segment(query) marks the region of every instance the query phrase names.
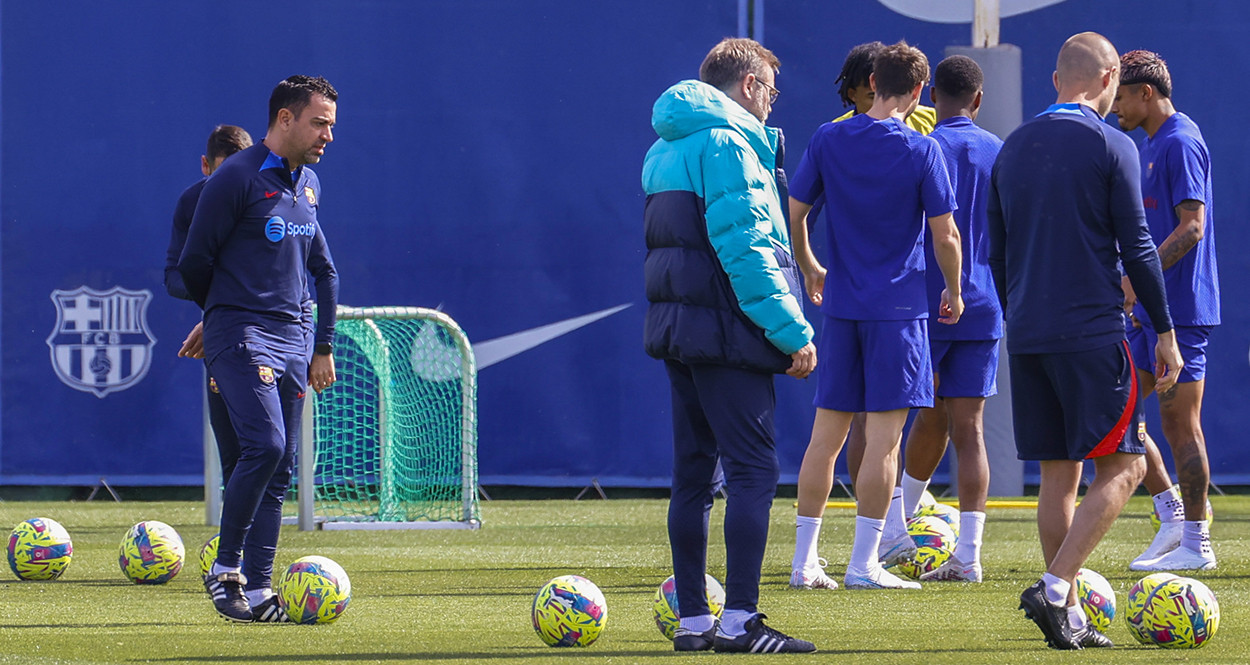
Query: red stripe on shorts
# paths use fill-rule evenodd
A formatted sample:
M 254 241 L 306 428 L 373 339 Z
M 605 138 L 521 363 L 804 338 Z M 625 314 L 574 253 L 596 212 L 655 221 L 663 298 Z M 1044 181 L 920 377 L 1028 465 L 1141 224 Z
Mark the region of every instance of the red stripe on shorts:
M 1121 415 L 1112 431 L 1100 441 L 1086 457 L 1088 459 L 1104 456 L 1116 452 L 1125 435 L 1134 415 L 1138 392 L 1136 372 L 1131 360 L 1131 352 L 1128 348 L 1127 341 L 1122 341 L 1129 359 L 1131 380 L 1129 398 L 1124 411 Z

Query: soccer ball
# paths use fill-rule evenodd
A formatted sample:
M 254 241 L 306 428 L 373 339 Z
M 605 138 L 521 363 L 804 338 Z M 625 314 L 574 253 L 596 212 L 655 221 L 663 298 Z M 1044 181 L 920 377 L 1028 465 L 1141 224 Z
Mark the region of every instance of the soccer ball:
M 1218 628 L 1220 617 L 1219 605 L 1214 595 L 1206 585 L 1192 578 L 1175 577 L 1157 584 L 1149 595 L 1140 614 L 1137 630 L 1151 643 L 1167 648 L 1201 648 L 1214 636 Z
M 1161 584 L 1178 577 L 1174 574 L 1163 572 L 1150 574 L 1138 581 L 1129 591 L 1126 602 L 1125 617 L 1130 632 L 1137 641 L 1142 644 L 1153 644 L 1145 632 L 1142 622 L 1142 615 L 1154 589 Z
M 1156 506 L 1154 506 L 1152 501 L 1152 507 L 1150 517 L 1151 524 L 1154 532 L 1158 532 L 1161 525 L 1161 520 Z M 1205 516 L 1208 523 L 1212 523 L 1214 518 L 1212 506 L 1208 497 L 1206 504 L 1206 512 Z
M 899 563 L 898 568 L 905 574 L 915 579 L 939 567 L 950 558 L 957 543 L 957 538 L 947 523 L 935 515 L 922 515 L 914 518 L 908 522 L 907 531 L 917 546 L 917 551 L 912 560 Z
M 277 586 L 277 596 L 280 605 L 294 623 L 303 624 L 328 623 L 334 621 L 344 613 L 351 599 L 351 584 L 347 574 L 337 563 L 325 557 L 315 555 L 302 557 L 290 565 L 282 575 Z
M 20 580 L 52 580 L 58 578 L 63 573 L 70 563 L 73 551 L 71 538 L 62 525 L 48 518 L 32 518 L 17 525 L 10 535 L 7 552 L 10 568 Z
M 157 521 L 145 521 L 134 525 L 126 534 L 121 542 L 118 562 L 123 574 L 135 584 L 162 584 L 176 576 L 182 567 L 185 554 L 184 546 L 181 539 L 175 530 L 167 524 Z
M 956 537 L 959 535 L 960 525 L 960 514 L 958 509 L 949 505 L 936 502 L 930 505 L 921 507 L 916 511 L 915 517 L 934 516 L 939 518 L 947 524 Z
M 656 626 L 666 638 L 672 640 L 680 621 L 680 616 L 674 576 L 669 576 L 658 589 L 653 602 L 653 610 Z M 726 599 L 725 590 L 713 576 L 705 574 L 705 583 L 708 606 L 714 616 L 721 617 Z
M 217 559 L 219 542 L 219 534 L 217 534 L 204 543 L 199 553 L 199 559 L 201 574 L 202 579 L 208 576 L 212 566 Z
M 534 598 L 532 608 L 532 622 L 535 630 L 544 643 L 550 646 L 589 646 L 597 640 L 606 625 L 607 611 L 605 599 L 599 588 L 588 579 L 575 575 L 565 575 L 553 579 L 540 588 Z
M 1100 574 L 1089 569 L 1080 568 L 1076 577 L 1077 596 L 1081 606 L 1090 624 L 1098 631 L 1105 634 L 1110 627 L 1116 613 L 1116 598 L 1114 590 L 1108 581 Z

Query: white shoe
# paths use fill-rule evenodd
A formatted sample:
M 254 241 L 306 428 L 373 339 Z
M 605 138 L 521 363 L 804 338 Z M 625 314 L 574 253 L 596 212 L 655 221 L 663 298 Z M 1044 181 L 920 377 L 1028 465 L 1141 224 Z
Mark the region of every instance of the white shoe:
M 882 568 L 887 568 L 912 559 L 916 556 L 917 548 L 915 542 L 908 533 L 904 532 L 900 535 L 889 539 L 883 538 L 878 547 L 879 562 Z
M 789 587 L 795 590 L 812 590 L 816 589 L 835 590 L 839 587 L 838 583 L 824 572 L 827 562 L 824 558 L 820 558 L 816 566 L 811 566 L 796 570 L 792 570 Z
M 1155 559 L 1143 562 L 1133 570 L 1148 571 L 1179 571 L 1212 570 L 1217 567 L 1216 557 L 1212 551 L 1197 552 L 1186 547 L 1179 547 Z
M 1160 527 L 1149 547 L 1130 564 L 1130 569 L 1137 571 L 1158 570 L 1146 566 L 1156 559 L 1177 549 L 1180 545 L 1183 529 L 1183 522 L 1162 522 Z
M 921 589 L 921 585 L 917 582 L 902 579 L 878 566 L 869 571 L 858 571 L 848 566 L 844 579 L 844 583 L 847 589 Z
M 980 563 L 965 564 L 952 556 L 939 567 L 927 573 L 921 575 L 919 579 L 924 582 L 933 581 L 954 581 L 978 583 L 982 583 L 982 568 Z

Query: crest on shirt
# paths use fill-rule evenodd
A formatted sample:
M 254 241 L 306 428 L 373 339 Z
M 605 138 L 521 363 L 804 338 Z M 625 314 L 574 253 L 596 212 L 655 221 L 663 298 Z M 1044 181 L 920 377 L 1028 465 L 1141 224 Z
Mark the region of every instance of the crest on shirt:
M 258 376 L 262 383 L 269 384 L 273 384 L 275 379 L 274 376 L 274 372 L 272 367 L 262 365 L 258 367 Z
M 1141 442 L 1145 442 L 1147 432 L 1146 428 L 1146 424 L 1144 421 L 1138 423 L 1137 437 Z
M 150 369 L 153 348 L 156 342 L 147 325 L 146 310 L 153 294 L 148 290 L 131 291 L 118 286 L 105 291 L 99 291 L 83 286 L 73 290 L 53 290 L 50 296 L 56 310 L 56 320 L 52 331 L 46 342 L 49 347 L 52 366 L 58 378 L 66 385 L 76 390 L 93 393 L 101 399 L 110 393 L 127 389 L 142 380 Z
M 215 380 L 215 378 L 211 377 L 209 379 L 209 383 L 208 387 L 210 391 L 215 394 L 219 394 L 219 389 Z
M 310 205 L 317 205 L 317 200 L 313 188 L 310 186 L 304 186 L 304 193 L 307 200 Z

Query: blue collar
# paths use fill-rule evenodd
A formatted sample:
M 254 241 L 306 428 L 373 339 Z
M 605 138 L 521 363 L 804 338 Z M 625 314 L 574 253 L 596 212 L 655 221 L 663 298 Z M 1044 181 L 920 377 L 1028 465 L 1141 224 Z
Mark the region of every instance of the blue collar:
M 938 121 L 934 127 L 963 126 L 968 126 L 973 124 L 973 120 L 967 116 L 961 115 L 957 115 Z
M 302 166 L 292 170 L 289 167 L 286 159 L 278 156 L 270 150 L 268 155 L 258 170 L 262 171 L 271 168 L 280 169 L 282 173 L 287 174 L 293 183 L 298 183 L 302 170 Z
M 1095 111 L 1091 108 L 1082 104 L 1076 103 L 1065 103 L 1061 104 L 1053 104 L 1046 109 L 1036 117 L 1048 114 L 1062 114 L 1079 115 L 1089 117 L 1092 115 L 1097 115 Z

